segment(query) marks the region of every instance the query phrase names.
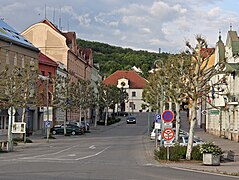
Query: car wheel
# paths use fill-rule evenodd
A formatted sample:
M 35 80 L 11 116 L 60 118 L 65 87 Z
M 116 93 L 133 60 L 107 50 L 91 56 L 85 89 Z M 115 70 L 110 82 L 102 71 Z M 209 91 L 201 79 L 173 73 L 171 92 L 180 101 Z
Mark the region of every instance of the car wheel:
M 52 134 L 55 135 L 56 133 L 55 129 L 54 131 L 53 129 Z
M 74 135 L 77 133 L 74 131 L 73 130 L 71 134 Z

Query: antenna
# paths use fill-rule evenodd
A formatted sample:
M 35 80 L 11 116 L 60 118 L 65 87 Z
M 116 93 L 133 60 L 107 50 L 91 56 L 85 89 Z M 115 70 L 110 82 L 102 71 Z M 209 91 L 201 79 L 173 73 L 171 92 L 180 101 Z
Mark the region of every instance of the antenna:
M 46 3 L 45 5 L 45 20 L 46 18 Z
M 67 30 L 69 33 L 69 19 L 67 22 L 67 26 L 68 30 Z
M 53 24 L 55 24 L 55 9 L 54 7 L 53 16 Z
M 219 40 L 221 40 L 221 29 L 219 29 Z
M 59 28 L 61 31 L 62 26 L 61 28 L 61 8 L 60 6 L 60 11 L 59 24 Z
M 230 23 L 230 31 L 232 31 L 232 23 Z

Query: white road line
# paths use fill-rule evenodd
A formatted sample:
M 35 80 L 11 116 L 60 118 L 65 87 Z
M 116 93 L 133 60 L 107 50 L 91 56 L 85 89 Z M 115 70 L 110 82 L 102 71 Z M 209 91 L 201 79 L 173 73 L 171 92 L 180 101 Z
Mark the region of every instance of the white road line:
M 94 154 L 82 157 L 75 159 L 70 159 L 54 158 L 39 158 L 43 156 L 42 155 L 30 157 L 20 158 L 18 159 L 25 160 L 48 160 L 63 161 L 76 161 L 89 158 L 94 157 L 99 155 L 109 148 L 111 148 L 109 147 L 111 146 L 107 147 L 101 151 L 98 152 Z M 63 150 L 61 151 L 62 153 L 63 151 Z M 58 154 L 60 151 L 58 152 L 57 153 Z M 55 153 L 51 153 L 54 154 L 55 154 Z M 69 156 L 71 156 L 70 154 Z
M 74 146 L 64 149 L 63 150 L 52 153 L 44 154 L 30 157 L 25 157 L 20 159 L 29 159 L 41 157 L 52 155 L 55 155 L 69 150 L 73 148 L 79 146 L 77 145 L 75 146 Z
M 94 157 L 102 153 L 109 148 L 111 148 L 109 147 L 111 146 L 107 147 L 101 151 L 92 155 L 87 156 L 76 159 L 75 158 L 76 161 L 89 158 Z
M 89 147 L 89 149 L 93 149 L 97 148 L 93 145 Z

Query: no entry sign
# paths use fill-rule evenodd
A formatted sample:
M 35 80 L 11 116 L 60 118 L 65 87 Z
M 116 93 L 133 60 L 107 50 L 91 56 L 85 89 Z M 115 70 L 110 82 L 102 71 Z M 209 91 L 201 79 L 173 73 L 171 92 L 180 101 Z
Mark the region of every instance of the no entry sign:
M 174 139 L 174 132 L 172 128 L 168 128 L 164 129 L 164 130 L 162 134 L 163 139 L 167 141 L 170 141 Z
M 172 122 L 174 118 L 174 113 L 173 112 L 169 110 L 165 110 L 162 115 L 162 118 L 166 124 L 167 123 Z

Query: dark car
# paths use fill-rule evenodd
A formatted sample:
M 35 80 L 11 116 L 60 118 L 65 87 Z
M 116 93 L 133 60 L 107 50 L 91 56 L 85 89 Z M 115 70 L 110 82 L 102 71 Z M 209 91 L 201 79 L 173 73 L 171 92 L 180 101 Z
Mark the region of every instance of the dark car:
M 132 116 L 128 116 L 126 121 L 127 123 L 128 124 L 133 123 L 131 124 L 136 124 L 136 117 Z
M 77 126 L 77 125 L 70 124 L 66 124 L 66 134 L 76 135 L 77 134 L 83 134 L 83 132 L 82 128 Z M 59 125 L 52 127 L 50 130 L 50 131 L 53 135 L 58 134 L 64 134 L 64 125 Z
M 81 126 L 79 122 L 73 121 L 71 121 L 66 124 L 70 124 L 77 125 L 77 126 L 82 128 L 84 132 L 88 132 L 90 130 L 90 126 L 88 122 L 86 122 L 86 126 L 85 127 L 85 122 L 83 121 L 81 121 Z M 87 126 L 87 130 L 86 128 Z

